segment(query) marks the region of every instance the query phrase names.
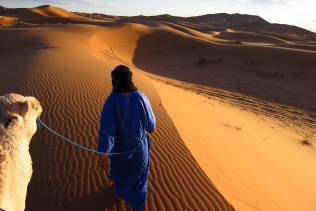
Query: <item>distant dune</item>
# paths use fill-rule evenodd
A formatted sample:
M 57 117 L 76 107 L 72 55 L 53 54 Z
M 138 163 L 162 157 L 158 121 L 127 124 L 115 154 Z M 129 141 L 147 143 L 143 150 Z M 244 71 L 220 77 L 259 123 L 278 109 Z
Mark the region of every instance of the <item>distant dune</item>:
M 150 17 L 116 17 L 99 14 L 88 14 L 69 12 L 60 8 L 49 6 L 14 9 L 0 8 L 0 46 L 0 95 L 10 92 L 36 96 L 43 105 L 42 119 L 57 131 L 87 147 L 96 147 L 102 104 L 111 91 L 110 71 L 118 64 L 126 64 L 132 68 L 137 86 L 148 95 L 157 117 L 158 131 L 151 136 L 152 158 L 150 173 L 149 196 L 145 211 L 160 210 L 175 211 L 184 210 L 281 210 L 314 211 L 316 207 L 314 197 L 316 193 L 316 172 L 314 167 L 316 162 L 316 83 L 316 45 L 313 33 L 294 27 L 281 26 L 269 32 L 260 31 L 270 24 L 258 16 L 218 14 L 191 18 L 184 18 L 165 15 Z M 128 210 L 125 204 L 114 201 L 109 189 L 110 182 L 105 172 L 98 168 L 98 157 L 71 147 L 42 128 L 34 137 L 30 150 L 33 162 L 33 175 L 28 190 L 27 211 L 86 210 L 96 211 L 107 210 Z M 234 20 L 230 25 L 226 20 Z
M 245 42 L 255 43 L 259 43 L 276 44 L 287 43 L 288 41 L 283 40 L 276 37 L 266 35 L 262 34 L 247 32 L 228 31 L 224 31 L 217 34 L 214 37 L 226 40 L 238 41 Z
M 30 23 L 44 23 L 35 19 L 41 17 L 45 17 L 46 23 L 86 23 L 88 22 L 96 24 L 103 24 L 99 22 L 120 21 L 135 22 L 144 21 L 156 21 L 160 22 L 163 21 L 180 24 L 184 24 L 192 28 L 197 27 L 202 31 L 213 29 L 221 30 L 222 31 L 231 28 L 237 30 L 254 32 L 293 35 L 310 39 L 316 40 L 316 34 L 300 27 L 283 24 L 272 24 L 258 16 L 242 14 L 230 14 L 224 13 L 212 14 L 190 17 L 180 17 L 168 15 L 148 16 L 135 16 L 131 17 L 117 16 L 113 16 L 95 13 L 91 14 L 87 13 L 71 12 L 65 10 L 61 8 L 55 7 L 48 5 L 45 5 L 33 8 L 21 8 L 15 9 L 0 7 L 0 16 L 4 16 L 18 18 L 23 22 Z M 68 18 L 68 22 L 66 19 L 56 19 L 57 17 L 62 18 Z M 46 18 L 50 16 L 50 20 Z
M 89 18 L 81 16 L 58 7 L 54 7 L 49 5 L 44 5 L 39 7 L 31 8 L 18 8 L 14 9 L 8 8 L 3 8 L 5 7 L 0 8 L 0 16 L 3 16 L 13 18 L 16 20 L 16 24 L 49 24 L 72 23 L 96 23 L 100 21 L 98 20 Z
M 17 23 L 17 19 L 15 18 L 10 17 L 0 16 L 0 26 L 6 26 L 4 27 L 11 26 L 12 26 L 16 24 Z
M 64 17 L 75 18 L 79 18 L 81 17 L 73 13 L 67 11 L 61 8 L 55 7 L 48 5 L 44 5 L 39 7 L 31 8 L 20 8 L 14 9 L 4 8 L 0 9 L 1 14 L 4 16 L 8 16 L 23 19 L 32 18 L 43 17 Z

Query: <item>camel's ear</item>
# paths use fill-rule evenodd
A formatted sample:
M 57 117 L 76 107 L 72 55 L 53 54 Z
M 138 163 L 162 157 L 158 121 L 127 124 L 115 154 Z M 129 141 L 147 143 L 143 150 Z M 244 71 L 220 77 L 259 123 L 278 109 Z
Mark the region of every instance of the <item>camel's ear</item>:
M 17 114 L 23 117 L 25 116 L 29 109 L 29 104 L 27 100 L 23 102 L 18 102 L 13 104 L 10 109 L 10 113 L 15 114 Z

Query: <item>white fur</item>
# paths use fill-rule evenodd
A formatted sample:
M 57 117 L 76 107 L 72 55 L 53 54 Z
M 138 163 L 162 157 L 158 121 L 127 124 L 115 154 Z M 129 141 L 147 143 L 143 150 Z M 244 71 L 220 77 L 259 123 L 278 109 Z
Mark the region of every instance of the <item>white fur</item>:
M 31 157 L 29 153 L 29 145 L 32 137 L 36 131 L 36 119 L 41 114 L 42 109 L 38 101 L 33 97 L 26 97 L 15 94 L 8 94 L 0 97 L 0 208 L 1 208 L 7 211 L 23 211 L 25 208 L 25 202 L 28 184 L 31 178 L 32 172 L 32 164 Z

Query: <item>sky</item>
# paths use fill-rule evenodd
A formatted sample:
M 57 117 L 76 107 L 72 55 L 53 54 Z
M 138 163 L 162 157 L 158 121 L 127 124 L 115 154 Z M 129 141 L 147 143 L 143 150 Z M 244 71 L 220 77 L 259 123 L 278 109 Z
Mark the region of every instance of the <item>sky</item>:
M 150 15 L 169 14 L 179 16 L 193 16 L 217 13 L 236 13 L 258 15 L 272 23 L 278 23 L 294 25 L 308 29 L 312 31 L 316 32 L 316 0 L 189 0 L 107 0 L 0 0 L 0 5 L 13 8 L 20 7 L 33 7 L 45 4 L 48 4 L 61 7 L 70 11 L 104 13 L 102 14 L 131 16 L 136 15 Z

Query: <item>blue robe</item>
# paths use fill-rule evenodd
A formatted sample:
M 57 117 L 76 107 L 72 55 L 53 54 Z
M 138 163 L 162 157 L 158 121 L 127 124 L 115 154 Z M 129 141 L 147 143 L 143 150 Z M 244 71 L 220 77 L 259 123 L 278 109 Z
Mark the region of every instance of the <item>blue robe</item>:
M 150 160 L 150 141 L 147 132 L 152 133 L 156 127 L 155 117 L 148 99 L 141 91 L 135 91 L 128 95 L 124 95 L 121 93 L 112 92 L 106 101 L 102 111 L 99 136 L 98 151 L 110 153 L 116 153 L 130 151 L 136 151 L 127 154 L 119 155 L 113 155 L 110 157 L 111 161 L 110 168 L 110 179 L 114 182 L 116 193 L 128 203 L 132 207 L 134 211 L 139 211 L 143 209 L 147 197 L 148 189 L 148 175 Z

